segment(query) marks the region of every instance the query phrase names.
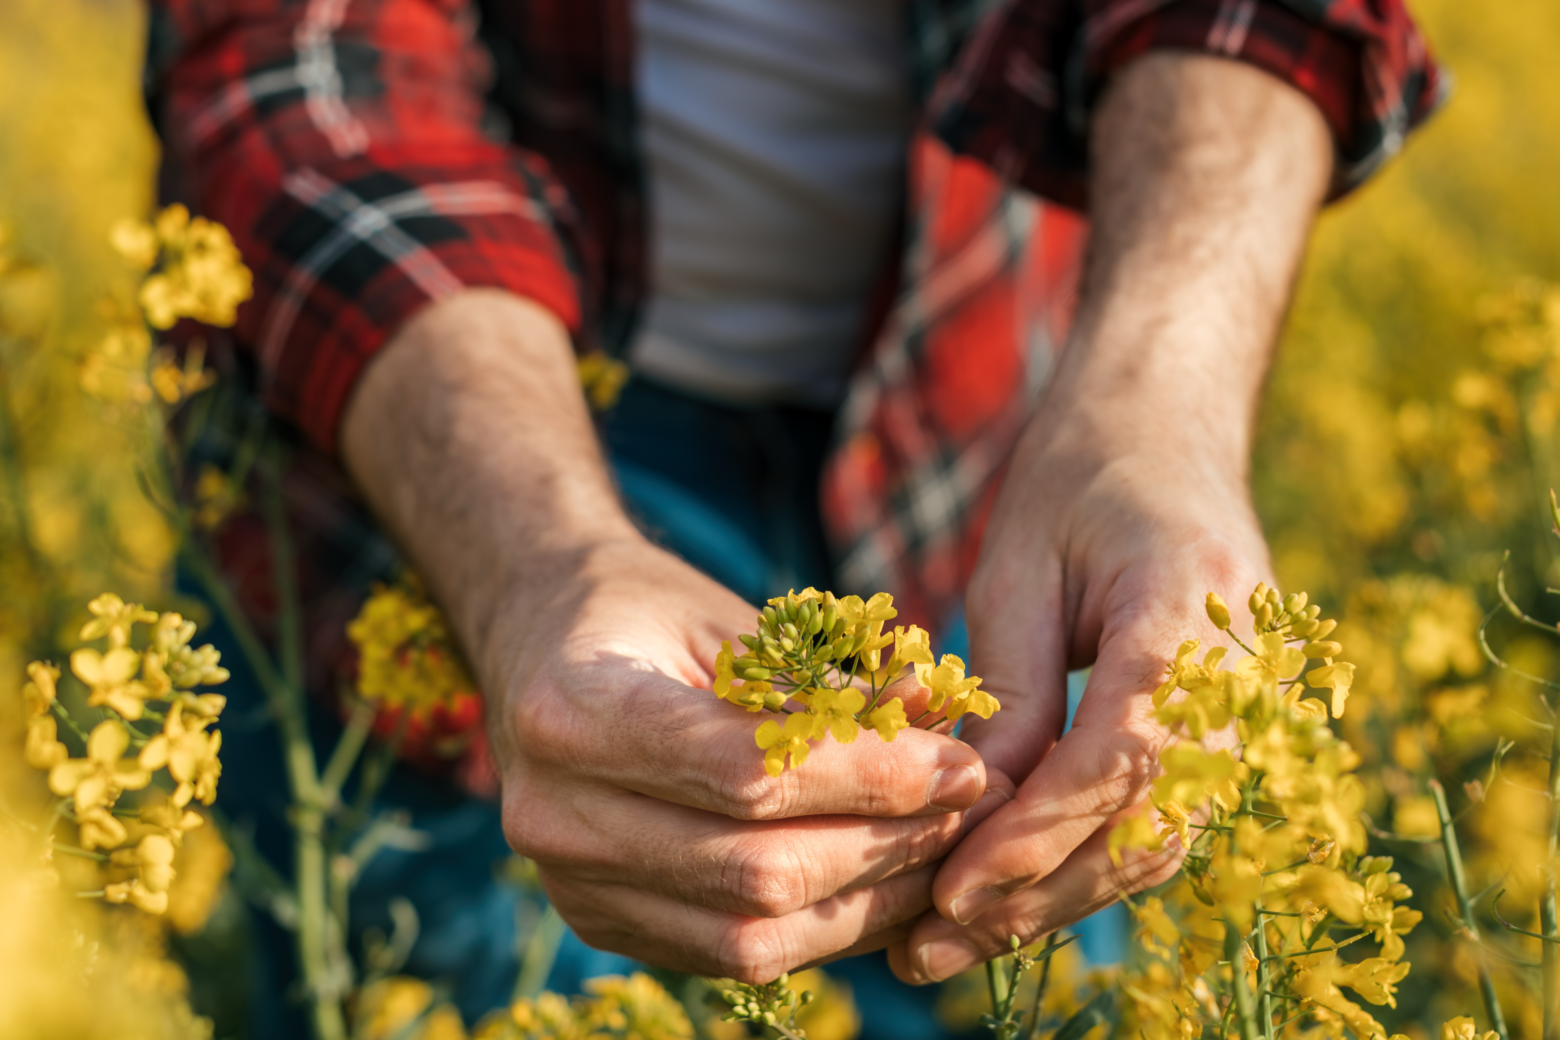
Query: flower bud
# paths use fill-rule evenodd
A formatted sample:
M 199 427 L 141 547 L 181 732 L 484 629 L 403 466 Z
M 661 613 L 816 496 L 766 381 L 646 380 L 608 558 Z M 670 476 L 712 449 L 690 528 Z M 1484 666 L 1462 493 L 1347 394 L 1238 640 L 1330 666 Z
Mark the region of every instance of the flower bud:
M 837 617 L 837 607 L 831 600 L 825 606 L 822 612 L 822 623 L 821 628 L 832 635 Z
M 823 625 L 823 616 L 819 613 L 813 611 L 806 628 L 806 634 L 809 636 L 816 636 L 821 632 Z
M 1259 631 L 1267 629 L 1272 624 L 1274 613 L 1272 603 L 1264 600 L 1259 605 L 1255 612 L 1254 625 L 1254 630 Z
M 1211 622 L 1221 631 L 1227 631 L 1231 623 L 1231 615 L 1227 606 L 1221 598 L 1214 592 L 1208 592 L 1206 598 L 1206 612 Z
M 1281 604 L 1283 612 L 1289 614 L 1295 614 L 1301 605 L 1299 595 L 1295 593 L 1290 593 L 1282 599 Z
M 1279 591 L 1275 588 L 1269 587 L 1265 594 L 1265 601 L 1273 605 L 1275 612 L 1281 603 L 1281 599 Z
M 740 642 L 750 651 L 757 651 L 762 644 L 759 636 L 744 633 L 738 636 Z
M 792 640 L 796 640 L 799 636 L 799 630 L 796 624 L 788 621 L 781 628 L 784 634 Z M 784 639 L 781 639 L 782 645 L 784 645 Z
M 1343 650 L 1340 643 L 1333 641 L 1320 640 L 1307 643 L 1301 648 L 1304 656 L 1311 659 L 1336 657 Z
M 1313 638 L 1317 639 L 1321 639 L 1327 636 L 1335 629 L 1337 624 L 1336 620 L 1329 619 L 1324 621 L 1319 622 L 1317 630 L 1313 634 Z
M 1264 600 L 1265 585 L 1260 583 L 1248 599 L 1248 609 L 1250 613 L 1255 614 Z
M 787 652 L 793 652 L 796 648 L 796 641 L 789 636 L 783 636 L 780 641 L 780 646 Z
M 744 679 L 752 681 L 767 681 L 772 677 L 773 673 L 770 669 L 750 666 L 742 670 L 740 674 Z
M 1291 631 L 1294 636 L 1303 638 L 1311 636 L 1318 628 L 1318 624 L 1314 620 L 1304 619 L 1293 623 L 1291 627 Z
M 763 609 L 762 614 L 765 620 L 772 626 L 777 626 L 779 623 L 777 611 L 773 605 L 766 605 Z

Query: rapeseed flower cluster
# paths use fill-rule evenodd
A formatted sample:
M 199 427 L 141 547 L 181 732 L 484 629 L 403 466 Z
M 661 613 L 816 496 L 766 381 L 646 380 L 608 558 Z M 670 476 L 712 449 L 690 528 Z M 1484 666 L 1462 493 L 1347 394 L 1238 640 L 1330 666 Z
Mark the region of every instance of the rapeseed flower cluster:
M 454 703 L 457 699 L 474 697 L 476 688 L 440 609 L 427 599 L 419 583 L 409 579 L 394 585 L 377 585 L 346 631 L 358 654 L 357 692 L 362 699 L 377 706 L 418 717 Z
M 29 664 L 23 694 L 28 714 L 23 758 L 30 767 L 47 772 L 48 789 L 59 799 L 54 816 L 75 824 L 78 845 L 53 845 L 97 862 L 107 871 L 99 896 L 111 903 L 129 903 L 153 915 L 168 911 L 175 858 L 187 832 L 204 825 L 204 817 L 190 808 L 192 801 L 212 805 L 221 771 L 221 733 L 212 729 L 226 703 L 222 695 L 198 690 L 229 678 L 213 646 L 191 646 L 197 626 L 173 612 L 157 613 L 107 592 L 87 604 L 92 617 L 79 632 L 81 640 L 107 644 L 77 648 L 70 656 L 71 673 L 85 690 L 85 708 L 95 708 L 100 718 L 88 733 L 59 696 L 60 669 L 42 661 Z M 161 771 L 167 783 L 133 810 L 120 805 L 124 793 L 146 790 Z M 83 739 L 84 755 L 75 758 L 60 737 L 60 722 Z M 195 905 L 180 910 L 184 921 L 205 916 Z M 147 638 L 136 640 L 136 625 L 151 626 Z M 136 726 L 146 722 L 158 723 L 157 730 Z
M 1132 906 L 1146 963 L 1123 981 L 1133 1026 L 1148 1040 L 1194 1040 L 1206 1029 L 1247 1040 L 1316 1033 L 1333 1039 L 1385 1037 L 1387 1032 L 1362 1004 L 1395 1007 L 1396 987 L 1408 973 L 1403 937 L 1421 920 L 1421 912 L 1400 905 L 1412 895 L 1388 857 L 1367 855 L 1367 832 L 1361 816 L 1365 789 L 1354 773 L 1360 758 L 1327 724 L 1346 710 L 1355 671 L 1331 636 L 1334 627 L 1302 593 L 1285 596 L 1260 584 L 1247 602 L 1254 619 L 1251 645 L 1234 635 L 1230 610 L 1216 595 L 1208 594 L 1207 615 L 1247 654 L 1226 669 L 1227 648 L 1215 647 L 1198 659 L 1199 641 L 1184 642 L 1153 697 L 1157 718 L 1175 734 L 1159 756 L 1164 774 L 1152 785 L 1150 812 L 1131 816 L 1112 833 L 1109 845 L 1119 863 L 1122 848 L 1159 848 L 1173 835 L 1185 853 L 1183 880 L 1168 898 L 1148 896 Z M 1368 939 L 1374 954 L 1356 959 L 1344 950 Z M 1218 746 L 1232 729 L 1239 750 Z
M 729 641 L 723 643 L 714 665 L 714 695 L 752 712 L 766 711 L 784 716 L 784 721 L 766 720 L 754 734 L 771 777 L 803 764 L 813 743 L 828 734 L 841 743 L 853 742 L 863 727 L 874 730 L 883 741 L 891 741 L 906 727 L 958 719 L 969 713 L 988 719 L 1000 706 L 996 698 L 980 688 L 981 679 L 967 674 L 964 661 L 951 653 L 934 660 L 928 633 L 914 625 L 883 629 L 898 614 L 888 593 L 879 593 L 866 600 L 854 595 L 842 597 L 809 588 L 769 600 L 756 622 L 756 632 L 738 636 L 746 652 L 737 656 Z M 908 718 L 904 696 L 926 689 L 925 708 L 914 718 Z M 893 693 L 888 692 L 909 668 L 918 686 Z
M 628 977 L 616 976 L 599 977 L 585 982 L 586 994 L 571 1001 L 554 993 L 544 993 L 533 999 L 519 999 L 507 1010 L 489 1017 L 473 1033 L 474 1040 L 694 1040 L 694 1028 L 682 1004 L 650 976 L 637 972 Z

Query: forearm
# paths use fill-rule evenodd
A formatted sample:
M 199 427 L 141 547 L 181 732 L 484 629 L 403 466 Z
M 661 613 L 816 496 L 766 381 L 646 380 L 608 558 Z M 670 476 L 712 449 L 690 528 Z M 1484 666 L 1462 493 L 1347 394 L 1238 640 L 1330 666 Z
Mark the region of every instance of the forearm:
M 476 290 L 433 305 L 409 322 L 367 369 L 342 418 L 344 460 L 372 506 L 426 578 L 481 671 L 492 622 L 506 612 L 544 610 L 549 580 L 576 566 L 594 545 L 636 536 L 618 503 L 580 390 L 568 334 L 549 311 L 502 292 Z
M 1160 53 L 1133 62 L 1111 84 L 1096 113 L 1092 137 L 1091 240 L 1071 344 L 1063 356 L 1037 425 L 1075 416 L 1091 427 L 1083 435 L 1105 453 L 1141 444 L 1198 445 L 1201 461 L 1228 474 L 1245 474 L 1256 401 L 1313 216 L 1325 193 L 1333 159 L 1329 131 L 1312 103 L 1292 88 L 1250 66 L 1206 56 Z

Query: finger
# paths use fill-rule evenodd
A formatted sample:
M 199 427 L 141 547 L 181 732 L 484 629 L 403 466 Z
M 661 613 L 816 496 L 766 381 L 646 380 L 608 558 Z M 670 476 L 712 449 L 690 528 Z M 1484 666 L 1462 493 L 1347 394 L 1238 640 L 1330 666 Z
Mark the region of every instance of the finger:
M 1061 864 L 1079 844 L 1119 810 L 1141 800 L 1159 771 L 1158 756 L 1169 735 L 1154 717 L 1151 695 L 1182 637 L 1212 628 L 1202 610 L 1203 594 L 1186 591 L 1204 586 L 1206 569 L 1177 569 L 1150 580 L 1124 579 L 1116 583 L 1113 602 L 1104 602 L 1099 653 L 1071 728 L 1018 791 L 1017 797 L 964 840 L 943 866 L 935 888 L 938 910 L 956 924 L 970 921 L 995 902 L 1036 883 Z
M 1002 708 L 989 720 L 971 718 L 961 733 L 988 764 L 1019 780 L 1028 776 L 1060 736 L 1066 715 L 1066 647 L 1060 566 L 1046 558 L 1027 567 L 993 569 L 970 594 L 969 623 L 972 662 L 978 664 L 984 687 L 997 698 Z M 1026 609 L 1013 610 L 1014 603 L 1023 603 Z
M 613 788 L 593 786 L 584 789 L 543 782 L 506 797 L 505 831 L 517 853 L 579 881 L 632 885 L 708 909 L 769 918 L 782 917 L 838 894 L 919 868 L 942 858 L 968 829 L 1011 796 L 1011 783 L 999 775 L 1000 784 L 966 813 L 894 819 L 839 815 L 804 817 L 793 820 L 747 822 Z
M 755 983 L 765 983 L 798 966 L 852 947 L 864 937 L 915 917 L 930 907 L 929 887 L 933 869 L 923 868 L 822 902 L 781 918 L 760 918 L 701 909 L 631 887 L 581 882 L 542 868 L 538 873 L 551 901 L 580 938 L 589 945 L 676 970 Z
M 1179 869 L 1180 849 L 1124 853 L 1120 867 L 1109 859 L 1108 836 L 1114 822 L 1096 832 L 1043 881 L 993 906 L 969 925 L 958 926 L 931 912 L 916 923 L 908 940 L 889 948 L 889 964 L 900 979 L 916 984 L 939 981 L 1009 951 L 1011 935 L 1025 943 L 1073 923 L 1115 902 L 1123 892 L 1130 893 L 1165 882 Z
M 942 734 L 911 728 L 887 743 L 866 729 L 847 747 L 827 734 L 815 741 L 803 766 L 769 777 L 754 732 L 770 713 L 748 713 L 628 659 L 615 658 L 571 673 L 572 695 L 526 695 L 510 715 L 511 739 L 525 758 L 540 768 L 551 767 L 658 798 L 742 819 L 759 820 L 833 813 L 886 817 L 956 812 L 972 807 L 986 788 L 985 766 L 977 752 L 964 742 Z

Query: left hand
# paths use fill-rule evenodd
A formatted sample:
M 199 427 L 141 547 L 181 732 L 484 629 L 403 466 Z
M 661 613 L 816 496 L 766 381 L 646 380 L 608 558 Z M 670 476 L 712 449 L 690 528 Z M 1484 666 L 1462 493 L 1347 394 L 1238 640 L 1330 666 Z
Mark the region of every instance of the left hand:
M 1216 633 L 1203 610 L 1208 590 L 1239 609 L 1256 583 L 1270 577 L 1268 557 L 1246 486 L 1257 397 L 1313 215 L 1326 190 L 1332 167 L 1331 137 L 1317 108 L 1297 90 L 1253 66 L 1208 56 L 1156 51 L 1119 69 L 1094 112 L 1091 145 L 1091 241 L 1073 334 L 1039 408 L 1015 450 L 966 601 L 974 665 L 1004 707 L 965 734 L 991 770 L 1014 778 L 1018 794 L 959 842 L 932 886 L 938 915 L 927 914 L 889 954 L 896 973 L 914 983 L 940 980 L 1006 951 L 1010 935 L 1027 941 L 1077 920 L 1117 897 L 1171 877 L 1179 861 L 1175 850 L 1126 858 L 1118 869 L 1108 857 L 1107 838 L 1117 816 L 1145 799 L 1167 736 L 1152 718 L 1151 694 L 1182 639 Z M 1064 736 L 1066 670 L 1094 665 L 1071 731 Z
M 1176 850 L 1126 856 L 1119 868 L 1108 858 L 1106 840 L 1119 814 L 1145 799 L 1166 734 L 1153 718 L 1150 697 L 1180 642 L 1190 636 L 1219 637 L 1203 610 L 1206 592 L 1215 590 L 1238 611 L 1256 582 L 1270 578 L 1267 552 L 1240 474 L 1220 474 L 1195 453 L 1157 441 L 1115 453 L 1086 416 L 1032 429 L 1020 457 L 1035 480 L 1009 479 L 968 599 L 972 657 L 1004 707 L 988 722 L 971 721 L 964 734 L 992 769 L 1019 779 L 1018 795 L 964 838 L 937 875 L 933 893 L 939 914 L 928 914 L 889 956 L 897 974 L 911 982 L 937 981 L 1005 952 L 1012 934 L 1028 940 L 1077 921 L 1126 893 L 1167 881 L 1180 863 Z M 1067 704 L 1066 671 L 1091 664 L 1093 669 L 1070 731 L 1062 736 Z

